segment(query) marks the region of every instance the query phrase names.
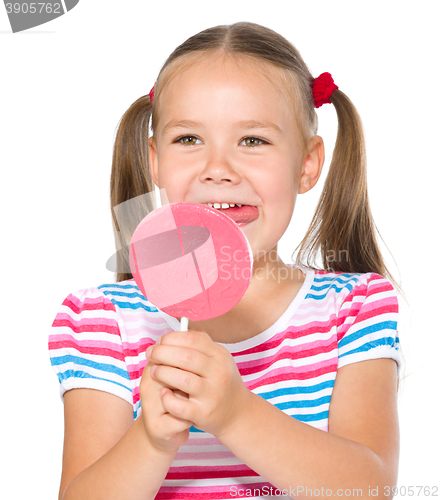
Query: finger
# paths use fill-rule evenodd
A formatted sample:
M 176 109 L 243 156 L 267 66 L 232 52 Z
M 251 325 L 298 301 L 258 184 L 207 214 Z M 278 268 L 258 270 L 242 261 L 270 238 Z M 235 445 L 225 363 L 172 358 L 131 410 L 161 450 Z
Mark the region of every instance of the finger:
M 186 420 L 175 416 L 169 413 L 163 415 L 162 421 L 164 433 L 169 432 L 170 435 L 181 432 L 189 428 L 194 425 L 192 421 Z
M 174 390 L 173 392 L 175 396 L 182 399 L 187 400 L 189 399 L 189 394 L 186 393 L 179 390 Z
M 171 345 L 164 345 L 160 344 L 149 348 L 146 353 L 147 359 L 151 362 L 157 365 L 165 365 L 181 369 L 201 376 L 205 375 L 208 366 L 211 359 L 199 351 L 189 348 Z
M 155 365 L 152 369 L 151 373 L 153 379 L 174 391 L 178 390 L 187 395 L 197 396 L 200 392 L 202 388 L 202 380 L 200 376 L 188 371 L 165 365 Z
M 202 352 L 209 356 L 215 355 L 217 347 L 217 345 L 206 332 L 197 330 L 189 330 L 185 332 L 176 331 L 168 333 L 159 338 L 156 344 L 167 345 L 172 345 L 190 348 Z
M 160 421 L 160 428 L 155 430 L 157 431 L 167 439 L 172 438 L 172 436 L 186 430 L 193 426 L 193 422 L 179 418 L 169 413 L 162 414 Z
M 192 421 L 190 417 L 192 414 L 192 405 L 190 399 L 186 400 L 183 398 L 177 397 L 170 389 L 164 388 L 161 393 L 162 404 L 166 412 L 175 417 L 186 422 Z

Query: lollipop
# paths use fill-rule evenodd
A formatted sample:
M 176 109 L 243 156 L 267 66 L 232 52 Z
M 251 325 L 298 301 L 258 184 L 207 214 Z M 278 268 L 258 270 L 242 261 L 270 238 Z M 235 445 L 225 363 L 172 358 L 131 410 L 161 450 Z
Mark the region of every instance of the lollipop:
M 252 274 L 252 252 L 248 241 L 238 224 L 216 209 L 196 203 L 171 203 L 153 211 L 144 218 L 137 227 L 131 239 L 129 255 L 130 268 L 135 281 L 143 295 L 155 306 L 171 316 L 181 319 L 181 329 L 187 331 L 188 320 L 201 321 L 217 317 L 232 309 L 241 299 L 249 286 Z

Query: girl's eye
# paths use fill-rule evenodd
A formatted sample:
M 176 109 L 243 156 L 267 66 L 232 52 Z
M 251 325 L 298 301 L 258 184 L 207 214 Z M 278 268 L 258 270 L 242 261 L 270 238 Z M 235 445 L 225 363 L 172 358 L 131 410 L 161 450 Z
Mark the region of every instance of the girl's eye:
M 267 144 L 267 142 L 263 140 L 256 137 L 247 137 L 240 141 L 246 145 L 246 146 L 253 147 L 258 146 L 262 144 Z
M 180 142 L 185 145 L 195 145 L 196 143 L 199 139 L 193 136 L 185 136 L 180 138 L 175 142 Z

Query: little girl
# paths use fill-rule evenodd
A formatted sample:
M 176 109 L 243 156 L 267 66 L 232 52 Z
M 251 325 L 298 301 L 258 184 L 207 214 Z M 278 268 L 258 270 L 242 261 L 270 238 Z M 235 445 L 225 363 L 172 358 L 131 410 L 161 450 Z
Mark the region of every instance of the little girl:
M 154 190 L 154 184 L 165 191 L 169 201 L 212 204 L 228 216 L 229 204 L 241 205 L 242 227 L 253 251 L 253 273 L 250 285 L 240 302 L 225 315 L 202 322 L 189 321 L 189 331 L 181 333 L 179 321 L 157 308 L 142 295 L 126 268 L 128 243 L 135 227 L 122 227 L 113 214 L 118 238 L 124 237 L 118 259 L 117 282 L 74 292 L 65 299 L 54 321 L 49 342 L 52 364 L 60 380 L 65 416 L 65 437 L 60 499 L 184 499 L 348 497 L 387 497 L 397 480 L 399 441 L 397 410 L 397 382 L 401 362 L 397 332 L 398 300 L 377 244 L 367 194 L 364 145 L 361 122 L 353 105 L 327 72 L 314 80 L 296 49 L 281 36 L 267 28 L 249 22 L 207 29 L 181 44 L 166 61 L 151 92 L 137 100 L 122 117 L 115 143 L 111 184 L 112 208 Z M 294 265 L 285 264 L 277 254 L 277 245 L 291 219 L 297 195 L 311 190 L 319 179 L 324 161 L 323 139 L 317 135 L 316 108 L 331 102 L 337 111 L 339 128 L 331 165 L 317 210 Z M 318 251 L 322 257 L 324 271 L 313 264 Z M 149 137 L 149 117 L 154 135 Z

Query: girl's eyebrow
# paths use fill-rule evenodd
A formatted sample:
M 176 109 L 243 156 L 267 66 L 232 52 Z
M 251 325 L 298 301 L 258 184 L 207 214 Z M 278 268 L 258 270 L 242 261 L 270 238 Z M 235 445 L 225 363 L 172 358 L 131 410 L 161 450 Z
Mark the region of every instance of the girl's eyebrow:
M 262 122 L 255 120 L 245 120 L 236 123 L 236 128 L 249 129 L 261 129 L 272 130 L 277 133 L 281 134 L 282 132 L 281 128 L 276 124 L 270 121 Z M 204 124 L 200 121 L 186 120 L 170 120 L 163 128 L 162 133 L 164 134 L 171 129 L 176 128 L 204 128 Z
M 247 129 L 261 129 L 272 130 L 276 132 L 281 134 L 282 132 L 281 128 L 276 124 L 270 121 L 260 122 L 261 121 L 251 120 L 246 120 L 236 123 L 237 127 Z
M 171 120 L 163 127 L 162 134 L 165 134 L 169 129 L 176 128 L 194 128 L 196 127 L 203 128 L 204 126 L 202 122 L 189 120 L 177 120 L 173 119 L 175 120 Z

